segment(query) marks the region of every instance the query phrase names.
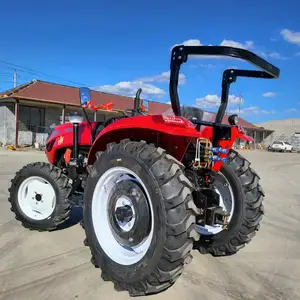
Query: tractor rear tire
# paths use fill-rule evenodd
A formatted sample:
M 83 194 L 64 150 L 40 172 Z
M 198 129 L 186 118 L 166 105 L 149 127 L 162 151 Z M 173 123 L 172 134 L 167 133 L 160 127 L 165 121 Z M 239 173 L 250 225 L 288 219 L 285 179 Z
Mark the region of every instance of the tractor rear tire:
M 68 197 L 71 190 L 71 185 L 69 179 L 62 173 L 60 169 L 48 163 L 40 162 L 30 163 L 17 172 L 15 176 L 11 181 L 11 185 L 9 189 L 9 201 L 11 205 L 11 211 L 15 214 L 15 218 L 22 223 L 23 226 L 31 230 L 44 231 L 51 231 L 57 229 L 58 226 L 66 221 L 69 217 L 71 208 L 68 202 Z
M 220 232 L 214 235 L 201 235 L 200 240 L 195 243 L 194 247 L 204 254 L 209 253 L 215 256 L 221 256 L 232 255 L 236 253 L 247 244 L 249 243 L 256 234 L 260 227 L 260 222 L 264 214 L 264 207 L 262 203 L 264 198 L 264 193 L 262 188 L 259 183 L 260 178 L 254 170 L 250 166 L 250 162 L 235 151 L 231 150 L 228 164 L 224 164 L 221 170 L 221 172 L 226 178 L 231 186 L 234 197 L 234 209 L 232 218 L 227 228 Z
M 113 282 L 116 290 L 129 292 L 130 296 L 140 296 L 159 293 L 171 287 L 183 271 L 184 265 L 192 260 L 191 252 L 194 240 L 199 237 L 195 230 L 196 215 L 200 213 L 193 202 L 192 194 L 193 186 L 183 173 L 184 166 L 178 161 L 163 150 L 143 141 L 138 142 L 125 139 L 118 144 L 112 143 L 107 145 L 106 151 L 97 153 L 95 163 L 89 167 L 89 174 L 86 185 L 84 200 L 84 210 L 83 214 L 86 237 L 84 244 L 90 247 L 92 257 L 91 262 L 97 267 L 101 268 L 103 280 Z M 108 212 L 103 205 L 107 203 L 114 203 L 126 195 L 117 188 L 115 193 L 120 193 L 115 197 L 109 190 L 110 184 L 114 185 L 108 174 L 113 174 L 118 170 L 124 170 L 136 178 L 132 182 L 138 182 L 138 186 L 144 191 L 134 200 L 132 195 L 132 202 L 142 204 L 141 196 L 147 198 L 149 213 L 137 213 L 147 210 L 147 206 L 134 207 L 136 213 L 129 241 L 138 237 L 144 229 L 148 227 L 147 235 L 140 244 L 147 245 L 139 250 L 128 252 L 129 242 L 121 246 L 113 230 L 112 217 L 115 208 Z M 120 182 L 116 178 L 115 188 Z M 104 197 L 104 191 L 110 196 Z M 123 185 L 129 184 L 125 179 Z M 107 181 L 101 182 L 105 177 Z

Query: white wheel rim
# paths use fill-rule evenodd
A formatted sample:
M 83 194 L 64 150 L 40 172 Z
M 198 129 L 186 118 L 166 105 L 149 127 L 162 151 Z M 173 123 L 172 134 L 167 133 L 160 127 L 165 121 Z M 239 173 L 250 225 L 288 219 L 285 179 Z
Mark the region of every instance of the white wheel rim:
M 118 241 L 114 237 L 109 221 L 108 209 L 109 201 L 109 195 L 115 184 L 122 180 L 133 179 L 127 175 L 133 176 L 136 181 L 141 185 L 147 198 L 151 214 L 150 219 L 153 220 L 153 209 L 149 193 L 140 177 L 132 171 L 123 167 L 113 167 L 105 172 L 98 181 L 94 190 L 92 201 L 92 221 L 94 229 L 98 242 L 106 254 L 115 262 L 122 265 L 131 265 L 136 263 L 144 257 L 150 246 L 153 237 L 154 225 L 153 221 L 151 221 L 151 227 L 149 235 L 138 245 L 132 248 L 120 245 Z M 126 198 L 121 198 L 117 201 L 117 205 L 121 205 L 125 203 L 130 206 L 130 199 Z M 129 231 L 132 226 L 127 224 L 122 227 L 125 231 Z
M 227 210 L 223 197 L 219 190 L 217 188 L 213 189 L 219 194 L 219 204 L 223 209 L 224 210 L 230 214 L 227 219 L 227 223 L 229 224 L 232 218 L 234 210 L 235 202 L 234 194 L 231 186 L 226 177 L 220 172 L 218 174 L 222 176 L 224 178 L 230 193 L 231 198 L 229 201 L 225 201 L 232 207 L 230 207 L 230 211 Z M 219 233 L 224 230 L 224 226 L 217 224 L 213 225 L 215 226 L 207 225 L 203 226 L 199 225 L 196 225 L 197 232 L 198 232 L 203 235 L 215 235 Z
M 21 184 L 18 191 L 18 203 L 21 210 L 26 216 L 34 220 L 40 221 L 49 218 L 53 212 L 55 208 L 56 204 L 56 197 L 55 190 L 49 182 L 43 178 L 38 176 L 31 176 L 24 180 Z

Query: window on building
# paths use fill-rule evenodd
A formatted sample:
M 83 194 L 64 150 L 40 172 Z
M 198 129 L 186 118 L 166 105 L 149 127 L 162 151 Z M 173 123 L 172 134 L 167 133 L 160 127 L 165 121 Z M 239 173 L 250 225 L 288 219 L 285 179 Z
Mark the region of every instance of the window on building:
M 19 110 L 19 130 L 22 131 L 33 131 L 39 133 L 40 133 L 44 132 L 45 122 L 45 109 L 43 108 L 34 107 L 22 105 L 20 105 Z

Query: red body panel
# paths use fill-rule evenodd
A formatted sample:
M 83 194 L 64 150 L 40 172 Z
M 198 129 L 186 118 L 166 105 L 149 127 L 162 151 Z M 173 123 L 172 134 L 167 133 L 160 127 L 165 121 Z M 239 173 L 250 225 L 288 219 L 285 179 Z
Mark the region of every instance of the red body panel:
M 88 164 L 92 164 L 94 162 L 96 152 L 105 150 L 107 143 L 113 142 L 117 142 L 123 139 L 128 138 L 134 140 L 143 140 L 156 143 L 169 152 L 173 156 L 180 161 L 181 161 L 190 143 L 192 138 L 196 138 L 201 137 L 210 139 L 212 142 L 213 132 L 213 127 L 204 126 L 202 130 L 197 131 L 194 124 L 182 117 L 155 115 L 149 115 L 147 116 L 137 116 L 137 117 L 121 119 L 105 128 L 98 136 L 91 148 L 89 153 Z M 230 150 L 236 138 L 251 140 L 252 138 L 244 136 L 242 129 L 232 126 L 231 140 L 220 141 L 219 146 Z M 214 165 L 214 170 L 217 171 L 221 168 L 223 162 L 216 162 Z M 226 158 L 226 154 L 221 156 Z
M 50 151 L 46 151 L 47 157 L 49 162 L 53 164 L 56 159 L 56 153 L 59 149 L 68 148 L 72 148 L 73 144 L 73 123 L 66 123 L 56 127 L 47 141 L 47 144 L 54 141 L 54 143 Z M 79 124 L 79 146 L 91 146 L 92 137 L 91 135 L 91 131 L 86 121 Z M 96 122 L 91 123 L 92 128 L 96 125 Z
M 94 162 L 96 152 L 105 150 L 107 144 L 111 142 L 116 142 L 128 138 L 132 140 L 144 140 L 150 143 L 152 142 L 157 144 L 177 159 L 181 161 L 192 139 L 201 137 L 210 139 L 212 142 L 213 134 L 213 128 L 205 125 L 202 130 L 197 131 L 194 124 L 182 117 L 155 115 L 147 115 L 121 119 L 114 122 L 102 130 L 93 144 L 91 144 L 92 138 L 91 131 L 87 122 L 82 122 L 79 126 L 79 146 L 84 146 L 91 147 L 89 152 L 88 165 Z M 54 163 L 57 159 L 56 154 L 58 150 L 63 149 L 72 148 L 73 144 L 73 125 L 70 123 L 66 123 L 55 128 L 46 144 L 53 143 L 51 150 L 46 148 L 47 159 L 50 163 Z M 254 140 L 251 137 L 245 136 L 243 130 L 237 126 L 233 126 L 231 130 L 231 140 L 221 140 L 218 146 L 230 150 L 237 137 L 248 141 Z M 221 167 L 223 162 L 215 162 L 213 169 L 217 172 Z M 93 130 L 96 123 L 92 121 L 91 126 Z M 220 157 L 226 157 L 225 153 Z

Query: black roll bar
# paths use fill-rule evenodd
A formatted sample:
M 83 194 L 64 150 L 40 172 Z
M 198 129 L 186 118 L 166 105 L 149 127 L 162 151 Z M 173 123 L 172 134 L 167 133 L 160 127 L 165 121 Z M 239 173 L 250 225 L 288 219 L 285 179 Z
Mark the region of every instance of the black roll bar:
M 188 56 L 191 55 L 226 56 L 242 59 L 247 61 L 263 71 L 231 69 L 228 69 L 223 72 L 221 103 L 217 113 L 215 123 L 216 125 L 221 124 L 227 108 L 230 84 L 236 81 L 237 76 L 243 77 L 247 77 L 271 79 L 275 79 L 279 77 L 280 71 L 278 68 L 250 51 L 243 49 L 225 46 L 191 46 L 177 45 L 172 50 L 170 68 L 170 75 L 169 90 L 172 107 L 175 115 L 180 116 L 181 114 L 178 92 L 178 81 L 181 64 L 187 62 Z

